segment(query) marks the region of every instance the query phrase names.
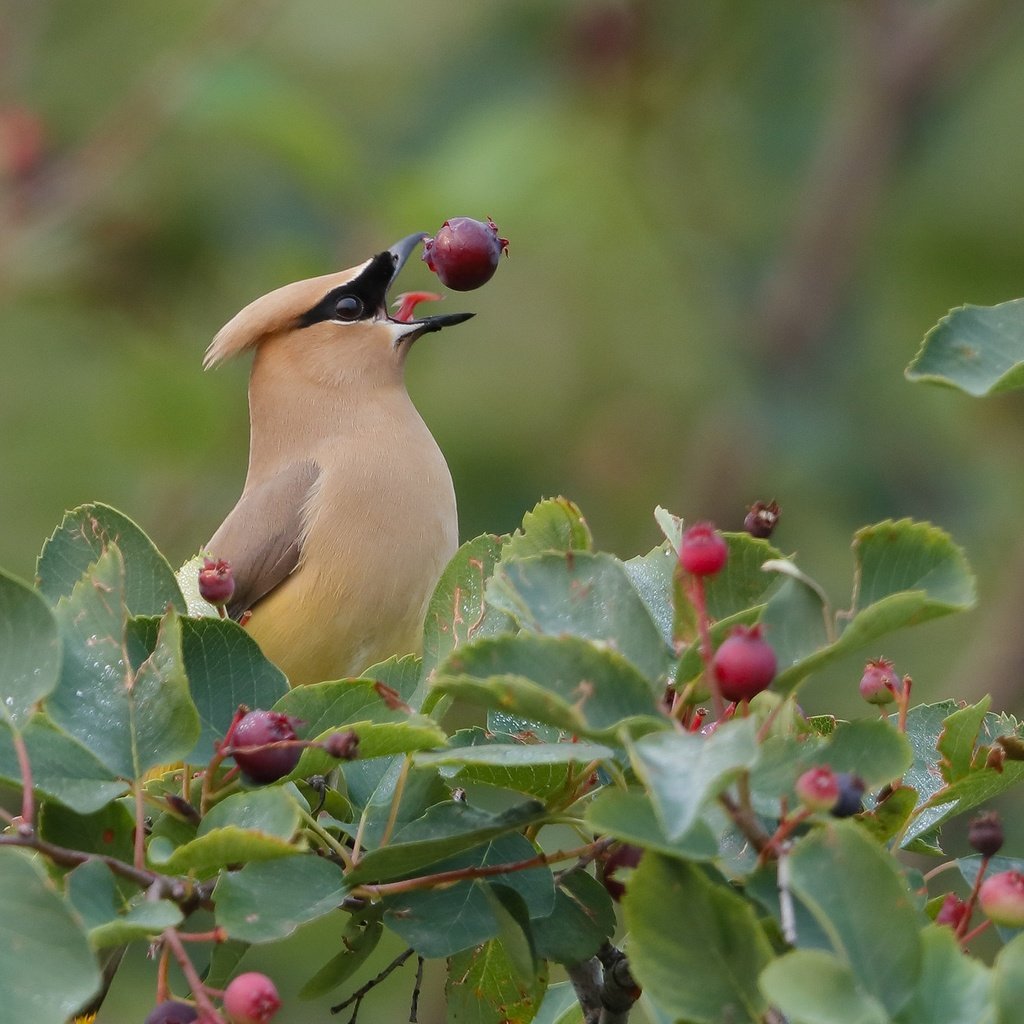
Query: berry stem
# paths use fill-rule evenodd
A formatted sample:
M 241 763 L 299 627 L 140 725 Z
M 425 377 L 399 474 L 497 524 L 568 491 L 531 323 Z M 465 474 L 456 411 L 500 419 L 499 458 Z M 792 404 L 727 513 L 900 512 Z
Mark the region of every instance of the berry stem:
M 157 979 L 155 1000 L 158 1005 L 172 999 L 172 994 L 170 989 L 168 977 L 169 969 L 170 949 L 166 942 L 161 949 L 157 967 Z
M 134 802 L 135 824 L 133 842 L 133 863 L 136 870 L 144 870 L 146 853 L 145 848 L 145 791 L 141 780 L 136 779 L 133 785 L 134 793 Z
M 35 819 L 34 784 L 30 761 L 24 738 L 17 728 L 11 728 L 12 743 L 15 749 L 22 781 L 22 791 L 21 822 L 22 826 L 34 831 Z
M 697 614 L 699 642 L 698 651 L 704 666 L 704 675 L 710 690 L 716 719 L 720 719 L 725 711 L 725 704 L 715 676 L 710 667 L 713 653 L 710 631 L 710 621 L 707 611 L 706 598 L 703 576 L 692 576 L 690 584 L 690 599 Z
M 967 947 L 969 943 L 991 926 L 992 921 L 987 919 L 974 929 L 968 932 L 961 937 L 958 936 L 961 949 L 966 952 Z M 970 919 L 966 914 L 964 919 Z
M 341 843 L 322 827 L 310 813 L 300 808 L 300 814 L 308 829 L 322 841 L 342 862 L 346 870 L 353 868 L 353 858 L 348 848 Z
M 190 987 L 200 1012 L 201 1020 L 206 1024 L 224 1024 L 224 1019 L 215 1008 L 210 1000 L 205 987 L 185 949 L 176 928 L 168 928 L 161 934 L 162 941 L 169 947 Z
M 380 847 L 386 846 L 389 842 L 395 826 L 399 809 L 412 761 L 411 756 L 405 756 L 395 787 L 386 825 L 379 844 Z
M 970 894 L 966 902 L 966 907 L 956 933 L 962 944 L 966 938 L 967 930 L 976 905 L 980 889 L 991 858 L 986 855 L 982 855 L 981 862 Z

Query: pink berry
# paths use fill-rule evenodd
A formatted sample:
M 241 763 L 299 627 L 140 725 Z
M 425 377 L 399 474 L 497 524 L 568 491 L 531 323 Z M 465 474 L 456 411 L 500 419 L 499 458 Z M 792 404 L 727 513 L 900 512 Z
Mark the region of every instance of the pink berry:
M 158 1005 L 146 1016 L 144 1024 L 190 1024 L 198 1020 L 198 1011 L 194 1006 L 177 1000 L 169 1000 Z
M 978 895 L 978 900 L 982 910 L 997 925 L 1014 928 L 1024 927 L 1024 874 L 1016 870 L 1008 870 L 988 877 L 981 885 Z
M 268 749 L 268 744 L 297 739 L 294 727 L 298 720 L 274 711 L 255 710 L 249 712 L 239 721 L 231 735 L 232 753 L 237 764 L 251 780 L 260 783 L 267 783 L 275 781 L 290 773 L 299 761 L 302 748 L 298 745 Z
M 224 560 L 205 559 L 203 569 L 199 571 L 198 582 L 200 595 L 206 602 L 219 607 L 227 604 L 234 592 L 235 586 L 230 563 Z
M 465 217 L 456 217 L 445 221 L 442 227 L 433 238 L 425 239 L 422 258 L 445 285 L 453 290 L 464 291 L 479 288 L 493 276 L 502 253 L 508 250 L 508 240 L 500 236 L 496 224 L 489 218 L 486 223 Z
M 768 687 L 776 674 L 777 662 L 774 651 L 762 636 L 760 625 L 751 627 L 737 626 L 713 655 L 711 666 L 724 699 L 731 702 L 748 700 Z
M 233 1024 L 267 1024 L 282 1005 L 276 988 L 271 980 L 264 974 L 257 972 L 248 972 L 238 976 L 231 981 L 225 990 L 223 1002 L 225 1011 Z
M 881 657 L 870 661 L 866 665 L 859 686 L 859 691 L 863 699 L 873 704 L 884 705 L 892 702 L 900 691 L 902 684 L 894 669 L 893 663 L 887 659 Z
M 683 533 L 680 546 L 679 558 L 682 569 L 696 576 L 707 576 L 717 574 L 724 566 L 728 557 L 728 547 L 725 540 L 712 523 L 702 522 L 692 526 Z
M 804 806 L 813 811 L 829 811 L 838 803 L 840 796 L 839 782 L 833 770 L 825 765 L 805 771 L 797 780 L 795 786 L 796 795 Z
M 945 898 L 935 918 L 935 923 L 941 925 L 949 925 L 955 930 L 959 927 L 968 910 L 968 903 L 953 893 L 948 893 Z
M 626 883 L 620 881 L 614 877 L 619 868 L 636 868 L 644 852 L 642 848 L 626 843 L 618 843 L 611 849 L 599 863 L 598 872 L 598 877 L 613 900 L 619 902 L 626 891 Z

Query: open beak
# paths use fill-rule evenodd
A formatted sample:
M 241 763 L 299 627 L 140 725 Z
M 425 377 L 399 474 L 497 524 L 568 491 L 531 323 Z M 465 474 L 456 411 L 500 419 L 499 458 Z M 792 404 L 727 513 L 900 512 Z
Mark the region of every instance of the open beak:
M 402 341 L 412 341 L 424 334 L 438 331 L 446 327 L 464 322 L 473 317 L 474 313 L 451 313 L 413 319 L 409 321 L 400 321 L 388 316 L 391 322 L 409 328 L 400 335 Z M 391 256 L 394 266 L 389 287 L 395 280 L 412 253 L 428 236 L 424 233 L 418 233 L 407 236 L 393 245 L 387 250 Z

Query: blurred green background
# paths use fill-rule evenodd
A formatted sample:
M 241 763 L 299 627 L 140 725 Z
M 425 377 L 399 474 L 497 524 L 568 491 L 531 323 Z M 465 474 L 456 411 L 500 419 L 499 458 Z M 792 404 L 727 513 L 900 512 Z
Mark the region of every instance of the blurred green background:
M 736 529 L 753 500 L 777 498 L 784 512 L 776 540 L 843 605 L 850 592 L 852 531 L 879 518 L 913 516 L 941 524 L 964 546 L 980 577 L 980 610 L 905 634 L 886 650 L 925 696 L 996 694 L 996 707 L 1019 711 L 1022 671 L 1024 398 L 1014 395 L 982 401 L 907 383 L 901 375 L 926 330 L 953 305 L 995 303 L 1024 293 L 1024 8 L 1007 0 L 631 0 L 519 0 L 507 3 L 284 0 L 0 0 L 0 566 L 30 578 L 38 548 L 68 506 L 100 499 L 136 518 L 175 564 L 196 551 L 230 508 L 244 480 L 247 434 L 244 362 L 204 375 L 200 358 L 213 333 L 249 300 L 283 283 L 353 265 L 414 230 L 434 231 L 449 216 L 494 217 L 512 254 L 484 290 L 449 297 L 443 308 L 476 310 L 473 323 L 418 344 L 408 368 L 410 390 L 448 457 L 460 499 L 462 536 L 510 530 L 539 496 L 564 492 L 582 505 L 600 546 L 627 557 L 658 544 L 654 505 Z M 809 709 L 858 713 L 854 660 L 811 682 L 803 697 Z M 400 288 L 431 287 L 432 277 L 420 262 L 404 271 Z

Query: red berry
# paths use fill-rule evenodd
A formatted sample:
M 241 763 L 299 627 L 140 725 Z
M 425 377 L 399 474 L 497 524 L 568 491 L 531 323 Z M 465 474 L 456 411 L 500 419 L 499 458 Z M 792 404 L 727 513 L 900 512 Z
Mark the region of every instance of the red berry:
M 282 1005 L 276 988 L 271 980 L 264 974 L 257 972 L 248 972 L 238 976 L 231 981 L 225 990 L 223 1002 L 225 1011 L 233 1024 L 267 1024 Z
M 618 902 L 626 891 L 626 883 L 618 880 L 614 877 L 619 868 L 636 868 L 644 852 L 642 848 L 626 843 L 619 843 L 614 846 L 599 863 L 599 878 L 612 899 Z
M 898 676 L 895 672 L 893 663 L 886 658 L 878 658 L 867 662 L 859 686 L 859 691 L 863 699 L 873 704 L 884 705 L 893 701 L 901 689 L 902 684 Z
M 329 755 L 340 760 L 354 760 L 358 755 L 359 737 L 353 729 L 342 732 L 336 732 L 327 737 L 324 743 L 324 748 Z
M 988 918 L 998 925 L 1014 928 L 1024 927 L 1024 874 L 1016 870 L 1009 870 L 988 877 L 981 885 L 978 895 L 979 904 Z
M 807 770 L 797 780 L 795 786 L 796 795 L 804 806 L 813 811 L 830 811 L 838 803 L 840 796 L 840 787 L 835 773 L 827 765 Z
M 190 1024 L 198 1020 L 198 1012 L 196 1008 L 189 1004 L 171 999 L 156 1006 L 145 1019 L 144 1024 Z
M 769 644 L 763 639 L 760 626 L 751 627 L 737 626 L 713 655 L 711 666 L 723 697 L 727 701 L 736 702 L 753 697 L 768 687 L 776 673 L 777 665 L 775 653 Z
M 230 563 L 224 560 L 204 559 L 204 565 L 198 576 L 199 591 L 202 598 L 209 603 L 219 607 L 227 604 L 234 592 L 235 586 Z
M 781 512 L 780 508 L 777 502 L 773 500 L 769 503 L 757 501 L 750 507 L 744 520 L 744 530 L 754 537 L 764 539 L 769 538 L 777 525 Z
M 935 923 L 941 925 L 949 925 L 955 930 L 959 927 L 968 910 L 968 904 L 954 893 L 948 893 L 945 898 L 935 918 Z
M 998 853 L 1004 843 L 1004 835 L 1000 817 L 995 810 L 978 815 L 969 825 L 968 840 L 972 848 L 986 857 L 990 857 Z
M 728 557 L 728 547 L 725 540 L 712 524 L 704 522 L 693 525 L 683 533 L 680 546 L 679 560 L 684 570 L 696 576 L 705 576 L 717 574 L 724 566 Z
M 294 727 L 298 720 L 280 713 L 255 709 L 246 714 L 235 727 L 231 737 L 232 753 L 237 764 L 251 780 L 260 783 L 267 783 L 275 781 L 290 773 L 299 761 L 302 748 L 298 745 L 269 749 L 265 745 L 297 739 Z
M 465 217 L 447 219 L 434 237 L 425 240 L 422 258 L 445 285 L 453 290 L 464 291 L 479 288 L 493 276 L 502 253 L 508 250 L 508 240 L 501 237 L 494 222 L 489 217 L 486 223 Z
M 836 778 L 839 788 L 839 799 L 831 811 L 832 816 L 839 818 L 850 817 L 864 810 L 862 798 L 866 787 L 864 781 L 858 776 L 851 773 L 837 773 Z

